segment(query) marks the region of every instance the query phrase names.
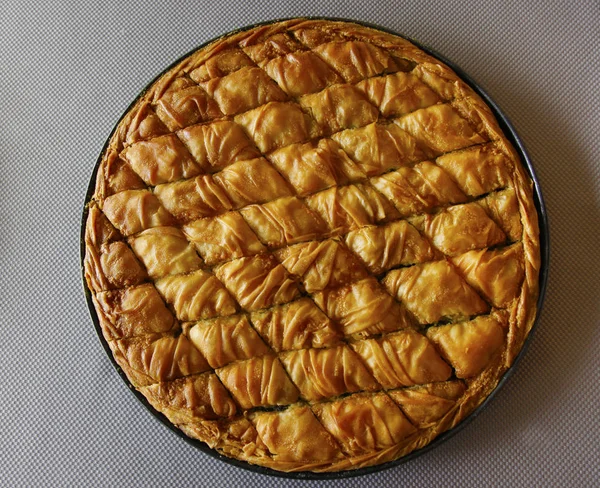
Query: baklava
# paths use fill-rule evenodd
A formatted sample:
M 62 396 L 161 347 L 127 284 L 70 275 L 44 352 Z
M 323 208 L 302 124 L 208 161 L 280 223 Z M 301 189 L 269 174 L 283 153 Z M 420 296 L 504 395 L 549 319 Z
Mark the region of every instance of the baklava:
M 351 22 L 293 19 L 234 32 L 199 49 L 165 72 L 138 98 L 119 123 L 106 146 L 97 171 L 95 191 L 87 207 L 85 274 L 105 340 L 130 383 L 180 430 L 226 456 L 276 470 L 326 472 L 357 469 L 396 460 L 424 446 L 466 418 L 492 392 L 521 349 L 535 319 L 540 261 L 539 231 L 531 180 L 492 112 L 472 88 L 443 63 L 401 37 Z

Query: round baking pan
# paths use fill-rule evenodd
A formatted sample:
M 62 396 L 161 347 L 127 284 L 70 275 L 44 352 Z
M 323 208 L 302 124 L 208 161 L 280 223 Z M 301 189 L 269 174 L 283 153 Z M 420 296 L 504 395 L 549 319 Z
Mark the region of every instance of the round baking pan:
M 117 372 L 135 396 L 150 412 L 156 418 L 176 434 L 203 452 L 231 465 L 261 474 L 285 478 L 313 480 L 341 479 L 370 474 L 391 468 L 409 461 L 433 449 L 449 439 L 460 431 L 482 412 L 514 371 L 527 349 L 539 320 L 546 290 L 549 266 L 549 241 L 548 218 L 539 182 L 530 159 L 521 140 L 510 122 L 497 105 L 473 79 L 452 62 L 432 49 L 411 38 L 377 25 L 351 19 L 323 17 L 302 17 L 308 20 L 325 20 L 350 22 L 368 27 L 401 37 L 411 42 L 424 51 L 446 64 L 480 96 L 492 110 L 507 139 L 512 143 L 520 157 L 521 161 L 533 182 L 534 201 L 539 218 L 541 264 L 539 278 L 539 293 L 536 318 L 531 330 L 514 362 L 500 379 L 496 387 L 484 401 L 467 417 L 456 426 L 438 436 L 428 445 L 396 460 L 378 465 L 347 471 L 319 473 L 305 471 L 285 473 L 224 456 L 201 441 L 190 438 L 172 424 L 164 415 L 153 408 L 142 394 L 136 390 L 115 360 L 108 344 L 103 335 L 90 291 L 86 285 L 84 265 L 85 249 L 85 230 L 88 213 L 88 205 L 94 193 L 96 177 L 102 158 L 119 123 L 148 88 L 163 74 L 196 51 L 221 38 L 260 26 L 287 20 L 292 18 L 277 19 L 254 24 L 227 33 L 204 43 L 178 59 L 165 69 L 144 88 L 123 114 L 110 133 L 93 169 L 85 198 L 81 224 L 80 245 L 80 257 L 84 291 L 92 321 L 101 343 Z

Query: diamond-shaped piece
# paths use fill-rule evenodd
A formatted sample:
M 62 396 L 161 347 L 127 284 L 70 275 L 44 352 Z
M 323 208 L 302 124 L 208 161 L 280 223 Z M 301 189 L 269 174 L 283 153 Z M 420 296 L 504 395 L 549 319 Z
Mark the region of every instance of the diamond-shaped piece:
M 499 354 L 505 344 L 505 336 L 508 320 L 506 313 L 499 313 L 492 315 L 478 317 L 471 321 L 445 325 L 438 327 L 430 327 L 427 331 L 427 337 L 437 344 L 443 354 L 454 368 L 458 378 L 467 378 L 475 376 L 485 369 L 488 364 Z
M 424 212 L 446 204 L 462 203 L 468 201 L 466 197 L 447 173 L 433 163 L 425 161 L 410 168 L 401 168 L 378 177 L 374 177 L 370 179 L 371 184 L 394 204 L 402 216 L 408 216 Z
M 220 281 L 213 274 L 200 270 L 184 275 L 170 275 L 156 281 L 155 286 L 168 303 L 172 305 L 179 320 L 184 321 L 192 321 L 214 317 L 234 314 L 237 310 L 236 304 Z
M 388 395 L 399 405 L 404 413 L 415 426 L 419 428 L 425 428 L 429 427 L 444 416 L 456 405 L 456 401 L 463 395 L 466 389 L 464 383 L 459 380 L 455 380 L 405 388 L 387 391 Z
M 303 112 L 299 105 L 292 103 L 271 102 L 235 117 L 235 121 L 243 126 L 248 134 L 252 137 L 254 141 L 263 154 L 284 146 L 305 141 L 319 135 L 320 129 L 316 123 L 310 116 Z
M 296 97 L 320 91 L 330 85 L 343 82 L 342 78 L 334 71 L 320 58 L 315 53 L 298 51 L 281 57 L 275 58 L 265 64 L 264 68 L 270 77 L 274 79 L 281 88 L 292 97 Z
M 103 244 L 100 249 L 99 262 L 99 269 L 97 269 L 101 276 L 106 280 L 102 289 L 117 288 L 123 288 L 140 284 L 148 277 L 145 270 L 140 264 L 132 251 L 125 242 L 120 241 Z
M 126 144 L 128 145 L 143 140 L 148 139 L 169 133 L 169 130 L 162 122 L 153 110 L 149 102 L 143 102 L 136 110 L 135 114 L 132 118 L 131 124 L 127 127 Z
M 473 251 L 452 258 L 452 263 L 457 267 L 468 283 L 484 296 L 496 307 L 504 308 L 518 296 L 525 273 L 523 248 L 521 242 L 514 245 L 500 249 Z
M 212 218 L 200 219 L 182 227 L 183 231 L 208 266 L 227 260 L 257 254 L 265 249 L 251 229 L 238 212 L 231 212 Z
M 510 242 L 516 242 L 522 240 L 523 228 L 519 206 L 519 202 L 515 192 L 512 188 L 501 191 L 492 193 L 477 202 L 498 225 L 508 237 Z
M 195 162 L 181 141 L 174 134 L 170 134 L 145 141 L 138 142 L 125 149 L 123 154 L 131 166 L 147 185 L 153 186 L 162 183 L 167 183 L 181 179 L 194 177 L 201 173 L 201 169 Z
M 288 405 L 296 402 L 298 398 L 298 391 L 287 375 L 278 358 L 269 355 L 232 363 L 216 371 L 221 381 L 232 394 L 240 406 L 244 409 L 248 409 L 261 406 Z
M 154 408 L 164 414 L 172 422 L 176 424 L 196 422 L 198 421 L 223 417 L 230 417 L 235 415 L 237 408 L 230 395 L 214 373 L 204 373 L 202 374 L 161 383 L 142 388 L 142 392 Z
M 171 274 L 186 273 L 197 269 L 201 266 L 202 261 L 179 228 L 171 227 L 155 227 L 144 231 L 134 236 L 129 238 L 129 243 L 136 255 L 145 266 L 150 277 L 154 279 Z
M 256 311 L 251 314 L 251 319 L 255 328 L 267 343 L 277 352 L 296 349 L 327 347 L 338 343 L 341 336 L 329 318 L 308 298 L 301 299 L 265 310 Z
M 461 117 L 457 111 L 449 104 L 438 104 L 413 112 L 393 121 L 425 146 L 440 154 L 485 142 L 486 138 L 476 132 L 471 126 L 468 121 Z
M 96 294 L 95 298 L 98 308 L 100 323 L 106 336 L 109 340 L 127 338 L 149 334 L 166 332 L 172 329 L 175 324 L 175 319 L 164 303 L 152 284 L 146 284 L 118 290 L 103 292 Z
M 436 255 L 435 251 L 426 239 L 421 236 L 417 229 L 405 221 L 401 220 L 380 226 L 369 226 L 350 232 L 346 237 L 346 244 L 365 264 L 372 273 L 379 274 L 393 267 L 401 265 L 407 265 L 434 260 Z
M 374 278 L 367 279 L 336 289 L 328 289 L 314 295 L 315 302 L 329 317 L 342 325 L 345 336 L 362 337 L 401 329 L 412 326 L 403 307 L 392 298 Z
M 371 391 L 381 388 L 362 363 L 358 356 L 346 345 L 341 345 L 336 347 L 324 349 L 306 349 L 284 353 L 280 355 L 281 360 L 293 381 L 299 388 L 302 398 L 313 401 L 340 395 L 346 393 L 366 390 Z
M 250 325 L 246 315 L 236 315 L 228 317 L 221 317 L 211 320 L 199 322 L 191 327 L 186 333 L 192 342 L 203 354 L 212 368 L 219 368 L 235 361 L 247 359 L 264 355 L 268 353 L 269 349 Z
M 110 341 L 109 345 L 117 362 L 126 374 L 128 378 L 135 387 L 146 386 L 157 383 L 173 380 L 208 371 L 210 367 L 200 352 L 196 349 L 185 335 L 179 335 L 175 337 L 171 335 L 160 335 L 156 334 L 133 338 Z
M 299 102 L 303 108 L 313 116 L 321 128 L 324 134 L 331 134 L 341 130 L 362 127 L 376 121 L 378 117 L 378 110 L 372 105 L 361 91 L 351 85 L 334 85 L 318 93 L 307 95 L 301 98 Z
M 196 123 L 212 120 L 223 116 L 214 100 L 209 97 L 205 91 L 191 80 L 184 78 L 179 78 L 172 82 L 168 89 L 156 103 L 155 108 L 157 114 L 170 131 L 175 131 Z
M 112 223 L 109 220 L 105 214 L 100 210 L 93 200 L 89 205 L 89 211 L 86 223 L 85 238 L 85 243 L 88 248 L 92 248 L 97 251 L 102 246 L 100 245 L 122 239 L 122 236 Z
M 136 190 L 147 189 L 146 185 L 141 178 L 137 175 L 129 164 L 119 155 L 115 149 L 109 148 L 98 170 L 96 181 L 95 193 L 98 198 L 102 199 L 126 190 Z
M 254 66 L 253 61 L 240 49 L 234 48 L 220 51 L 205 61 L 202 65 L 190 72 L 190 77 L 197 83 L 210 80 L 211 79 L 225 76 L 246 66 Z
M 240 125 L 230 121 L 223 120 L 207 124 L 191 126 L 178 132 L 178 136 L 184 143 L 198 164 L 208 172 L 216 172 L 237 161 L 253 159 L 261 155 L 249 139 Z
M 492 144 L 485 144 L 446 154 L 437 158 L 436 163 L 446 171 L 457 183 L 463 192 L 470 196 L 476 197 L 507 186 L 509 182 L 509 161 L 505 154 Z
M 495 245 L 505 241 L 506 237 L 503 231 L 490 219 L 482 208 L 476 202 L 449 207 L 434 215 L 424 215 L 411 219 L 411 223 L 421 231 L 430 239 L 434 246 L 447 255 L 454 256 L 475 249 L 479 249 Z
M 254 108 L 269 102 L 284 102 L 288 97 L 263 70 L 255 67 L 245 67 L 222 78 L 213 79 L 202 85 L 213 98 L 214 97 L 224 115 L 234 115 Z
M 388 53 L 372 44 L 359 41 L 344 41 L 342 42 L 332 42 L 315 47 L 314 51 L 339 73 L 340 73 L 347 83 L 356 83 L 361 80 L 386 72 L 393 72 L 398 70 L 398 66 L 392 57 Z
M 321 139 L 317 141 L 313 141 L 303 144 L 294 144 L 278 150 L 271 153 L 268 158 L 279 171 L 287 177 L 299 196 L 303 196 L 340 184 L 345 184 L 355 180 L 362 179 L 365 175 L 359 166 L 353 161 L 348 156 L 333 139 Z
M 357 84 L 356 87 L 364 93 L 373 104 L 377 106 L 385 117 L 397 116 L 409 113 L 418 109 L 427 107 L 435 104 L 441 101 L 438 95 L 411 73 L 398 72 L 387 76 L 369 78 Z
M 279 33 L 266 37 L 262 36 L 258 38 L 254 36 L 248 42 L 243 40 L 241 44 L 245 53 L 256 63 L 262 66 L 271 59 L 306 49 L 287 33 Z
M 458 274 L 450 264 L 445 261 L 436 261 L 390 271 L 382 282 L 390 292 L 405 304 L 408 310 L 413 313 L 421 324 L 429 324 L 444 320 L 457 320 L 487 312 L 490 308 L 479 296 Z
M 295 463 L 303 465 L 308 462 L 312 465 L 323 463 L 327 463 L 344 458 L 336 442 L 316 418 L 308 406 L 299 404 L 286 409 L 282 411 L 260 412 L 251 413 L 251 418 L 260 437 L 278 463 Z
M 166 209 L 179 220 L 185 222 L 222 213 L 232 209 L 232 205 L 226 193 L 213 179 L 211 175 L 203 175 L 195 178 L 156 186 L 154 192 Z
M 340 187 L 335 187 L 306 197 L 306 203 L 313 210 L 327 223 L 331 231 L 336 234 L 345 233 L 364 226 L 391 220 L 399 217 L 398 211 L 380 194 L 368 185 L 359 184 Z
M 216 269 L 216 274 L 244 309 L 250 311 L 267 308 L 273 305 L 292 301 L 299 292 L 295 282 L 291 279 L 283 266 L 271 255 L 257 255 L 257 256 L 239 259 L 223 264 Z
M 378 339 L 368 339 L 352 344 L 353 349 L 357 352 L 369 370 L 381 385 L 387 389 L 446 380 L 451 376 L 452 370 L 442 358 L 427 338 L 414 330 L 406 330 Z
M 314 239 L 328 231 L 326 224 L 299 199 L 295 197 L 279 198 L 262 205 L 251 205 L 240 210 L 241 214 L 262 242 L 271 247 L 280 247 L 284 245 Z
M 469 86 L 454 73 L 450 71 L 438 63 L 428 62 L 424 62 L 417 64 L 414 68 L 413 73 L 435 92 L 445 101 L 454 101 L 464 98 L 472 98 L 472 92 Z
M 219 173 L 215 174 L 214 178 L 228 195 L 235 208 L 239 208 L 254 203 L 260 203 L 292 195 L 284 179 L 270 164 L 265 158 L 257 158 L 249 161 L 239 161 L 227 167 Z
M 356 257 L 342 244 L 338 240 L 328 239 L 321 241 L 313 241 L 284 248 L 274 253 L 277 258 L 290 273 L 301 278 L 307 292 L 312 293 L 330 287 L 337 287 L 360 280 L 368 276 L 367 271 Z
M 357 129 L 349 129 L 333 135 L 332 137 L 356 163 L 363 172 L 369 176 L 380 174 L 390 169 L 398 168 L 425 159 L 432 154 L 428 149 L 420 146 L 412 136 L 394 124 L 383 124 L 374 123 Z
M 327 431 L 331 433 L 346 454 L 353 456 L 368 454 L 396 446 L 405 438 L 416 431 L 414 427 L 397 406 L 384 392 L 376 394 L 358 394 L 330 402 L 312 405 L 312 409 Z
M 129 236 L 149 228 L 160 226 L 166 226 L 174 224 L 174 219 L 166 210 L 162 205 L 157 197 L 147 190 L 127 190 L 108 197 L 103 202 L 102 210 L 110 222 L 125 236 Z

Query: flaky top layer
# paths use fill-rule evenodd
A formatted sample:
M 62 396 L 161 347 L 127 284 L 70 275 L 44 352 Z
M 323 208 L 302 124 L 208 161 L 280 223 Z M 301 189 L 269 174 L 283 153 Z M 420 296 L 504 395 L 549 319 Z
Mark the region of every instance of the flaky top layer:
M 516 153 L 482 99 L 450 69 L 403 38 L 348 22 L 294 19 L 236 32 L 199 49 L 162 75 L 125 114 L 111 138 L 98 169 L 95 193 L 87 208 L 85 274 L 104 335 L 119 366 L 151 405 L 187 434 L 226 455 L 281 471 L 338 471 L 385 463 L 421 448 L 468 416 L 492 392 L 519 352 L 535 318 L 540 260 L 537 218 L 530 181 Z

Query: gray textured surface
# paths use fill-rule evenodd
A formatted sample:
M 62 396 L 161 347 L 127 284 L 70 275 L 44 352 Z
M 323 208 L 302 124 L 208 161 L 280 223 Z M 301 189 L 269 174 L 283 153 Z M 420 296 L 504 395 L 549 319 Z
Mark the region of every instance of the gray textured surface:
M 251 3 L 243 7 L 240 2 L 146 2 L 70 2 L 31 4 L 4 0 L 0 18 L 0 485 L 76 485 L 283 486 L 285 482 L 232 468 L 194 449 L 150 416 L 115 373 L 96 336 L 86 308 L 80 280 L 78 234 L 85 191 L 93 165 L 114 123 L 143 86 L 173 60 L 214 36 L 255 21 L 298 15 L 325 15 L 354 18 L 374 22 L 420 40 L 447 56 L 475 78 L 509 116 L 530 152 L 542 184 L 551 220 L 552 256 L 550 283 L 544 313 L 524 361 L 488 409 L 457 436 L 421 458 L 381 474 L 339 482 L 339 486 L 599 486 L 600 424 L 597 413 L 600 402 L 599 303 L 600 166 L 598 162 L 600 125 L 599 2 L 484 2 L 300 1 Z

